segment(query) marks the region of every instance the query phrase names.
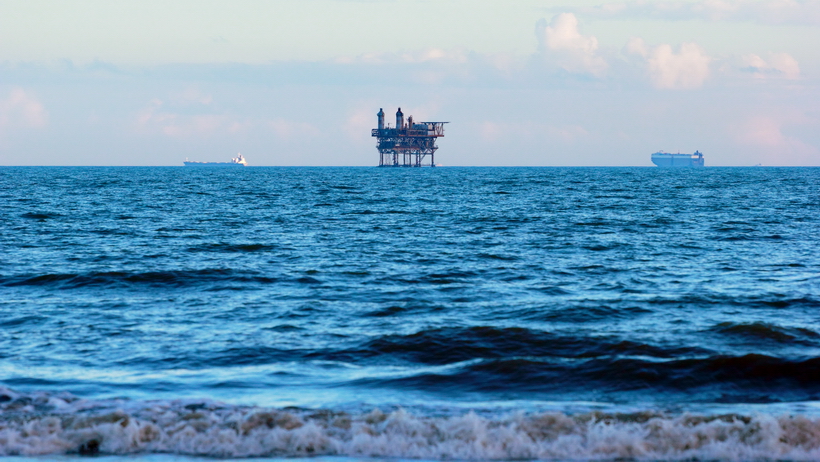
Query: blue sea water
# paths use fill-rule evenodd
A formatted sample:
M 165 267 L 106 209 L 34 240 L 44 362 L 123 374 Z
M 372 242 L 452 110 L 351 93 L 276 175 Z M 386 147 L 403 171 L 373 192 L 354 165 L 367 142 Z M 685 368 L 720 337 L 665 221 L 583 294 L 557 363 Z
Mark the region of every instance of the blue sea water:
M 334 168 L 166 168 L 4 167 L 0 169 L 0 455 L 70 458 L 86 455 L 158 457 L 301 457 L 431 459 L 819 459 L 820 447 L 820 168 L 452 168 L 420 169 Z

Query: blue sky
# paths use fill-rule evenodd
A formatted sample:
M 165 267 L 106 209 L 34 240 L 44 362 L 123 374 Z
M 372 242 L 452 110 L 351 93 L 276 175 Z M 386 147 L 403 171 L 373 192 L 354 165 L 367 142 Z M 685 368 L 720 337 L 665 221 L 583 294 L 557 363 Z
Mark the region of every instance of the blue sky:
M 379 159 L 369 132 L 379 108 L 392 115 L 398 106 L 417 120 L 450 120 L 436 159 L 446 165 L 650 165 L 649 154 L 658 150 L 705 153 L 708 165 L 820 165 L 820 0 L 568 1 L 395 0 L 391 1 L 320 0 L 156 1 L 0 1 L 0 165 L 180 165 L 184 159 L 223 161 L 241 151 L 252 165 L 375 165 Z

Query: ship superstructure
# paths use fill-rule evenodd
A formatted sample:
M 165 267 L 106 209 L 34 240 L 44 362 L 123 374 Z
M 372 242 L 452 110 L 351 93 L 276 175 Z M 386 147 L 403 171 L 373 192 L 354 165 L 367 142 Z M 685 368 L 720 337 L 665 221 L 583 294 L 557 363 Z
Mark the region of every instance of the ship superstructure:
M 654 164 L 660 167 L 704 167 L 704 159 L 703 154 L 698 151 L 692 154 L 670 153 L 660 151 L 652 154 L 651 159 Z
M 241 153 L 237 153 L 237 157 L 232 158 L 230 162 L 208 162 L 190 161 L 186 158 L 184 162 L 184 166 L 205 167 L 242 167 L 247 166 L 247 162 Z
M 449 122 L 416 122 L 410 115 L 405 123 L 403 111 L 399 108 L 396 114 L 396 124 L 394 128 L 385 123 L 385 115 L 382 108 L 377 115 L 378 121 L 378 128 L 371 130 L 372 137 L 377 137 L 377 146 L 380 156 L 379 167 L 409 167 L 436 166 L 434 156 L 438 147 L 435 143 L 437 138 L 444 136 L 444 124 Z

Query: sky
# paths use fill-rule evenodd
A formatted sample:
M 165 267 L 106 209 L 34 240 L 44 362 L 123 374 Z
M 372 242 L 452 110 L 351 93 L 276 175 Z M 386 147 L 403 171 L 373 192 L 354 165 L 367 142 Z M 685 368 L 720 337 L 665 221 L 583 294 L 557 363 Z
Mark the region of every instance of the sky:
M 162 0 L 0 0 L 0 165 L 88 165 L 181 166 L 184 160 L 227 161 L 240 151 L 252 166 L 372 166 L 379 162 L 371 132 L 381 107 L 391 119 L 398 107 L 418 121 L 449 121 L 435 159 L 446 166 L 649 166 L 652 152 L 703 152 L 708 166 L 820 166 L 820 0 L 571 1 L 567 0 Z

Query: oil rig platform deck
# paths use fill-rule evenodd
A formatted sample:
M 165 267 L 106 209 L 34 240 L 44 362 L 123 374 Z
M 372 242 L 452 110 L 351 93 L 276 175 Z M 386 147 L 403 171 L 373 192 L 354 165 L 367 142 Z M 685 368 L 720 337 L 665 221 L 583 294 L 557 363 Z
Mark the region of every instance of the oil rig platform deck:
M 438 148 L 435 143 L 436 139 L 444 136 L 444 124 L 449 122 L 414 122 L 413 117 L 409 116 L 406 123 L 400 107 L 396 115 L 396 126 L 391 128 L 389 124 L 385 125 L 385 115 L 382 108 L 378 114 L 378 128 L 372 130 L 372 137 L 378 138 L 377 146 L 380 156 L 379 167 L 419 167 L 426 166 L 435 167 L 434 153 Z

